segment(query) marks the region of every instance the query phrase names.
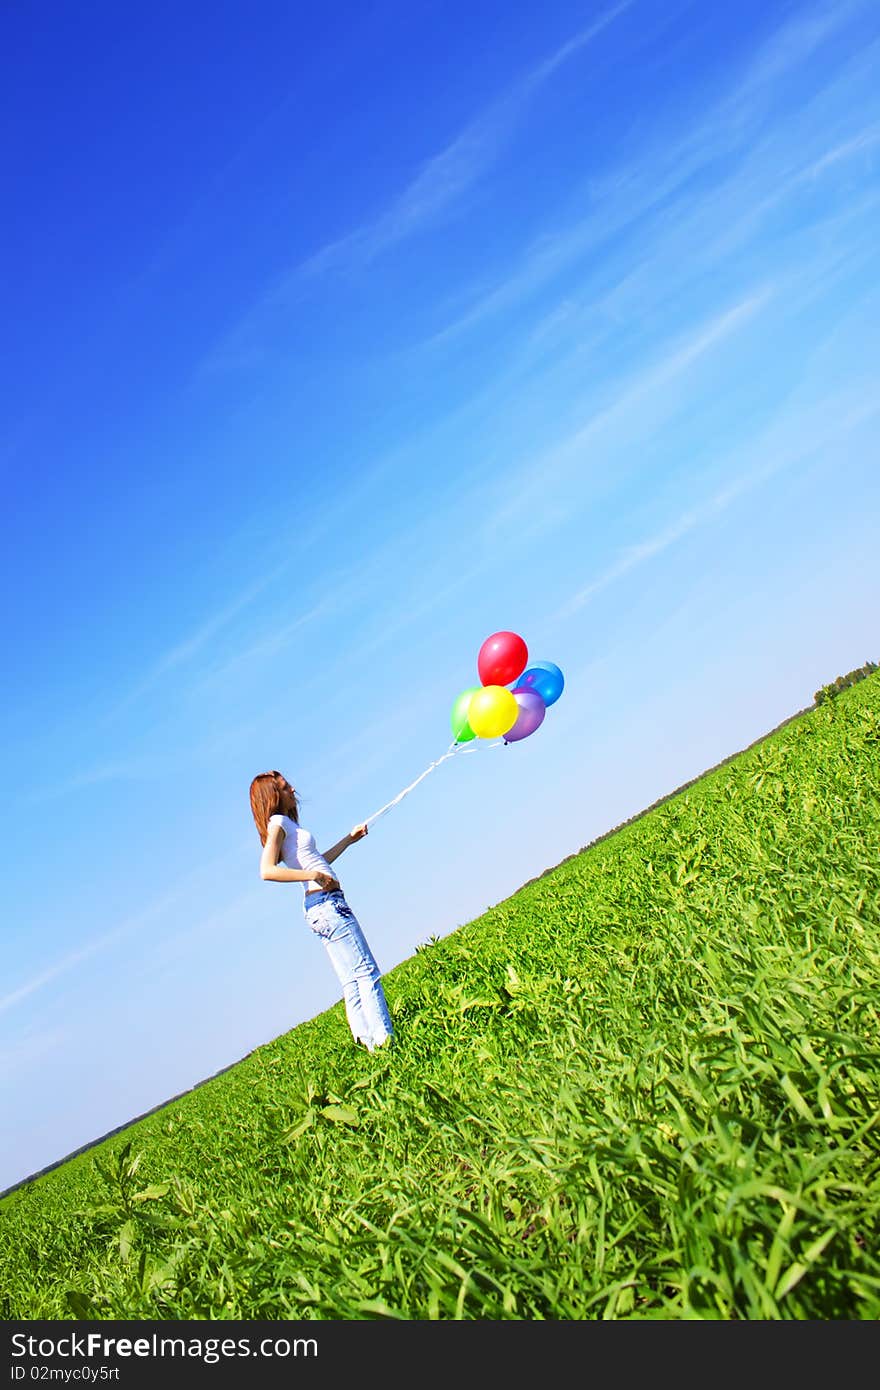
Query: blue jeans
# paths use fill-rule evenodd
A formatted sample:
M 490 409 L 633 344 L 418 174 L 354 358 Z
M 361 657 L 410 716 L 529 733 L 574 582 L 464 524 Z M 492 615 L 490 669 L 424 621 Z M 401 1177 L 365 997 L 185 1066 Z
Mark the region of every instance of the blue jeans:
M 358 922 L 340 890 L 312 895 L 304 902 L 304 913 L 310 929 L 323 941 L 334 970 L 341 984 L 346 1014 L 353 1038 L 364 1043 L 370 1052 L 393 1036 L 393 1029 L 380 977 L 380 972 Z

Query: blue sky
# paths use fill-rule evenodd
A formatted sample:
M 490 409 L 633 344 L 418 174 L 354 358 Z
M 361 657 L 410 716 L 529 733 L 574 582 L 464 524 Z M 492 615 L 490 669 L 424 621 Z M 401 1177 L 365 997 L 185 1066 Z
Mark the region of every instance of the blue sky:
M 337 981 L 303 921 L 299 887 L 261 882 L 247 792 L 254 773 L 278 766 L 301 790 L 303 820 L 326 846 L 380 808 L 447 750 L 452 701 L 477 680 L 476 653 L 488 634 L 511 629 L 565 673 L 566 689 L 532 738 L 498 749 L 483 741 L 439 766 L 336 866 L 384 971 L 808 704 L 818 686 L 880 654 L 878 565 L 880 15 L 870 3 L 630 3 L 289 5 L 257 5 L 52 6 L 51 16 L 12 6 L 2 18 L 4 142 L 2 460 L 4 487 L 3 875 L 5 899 L 0 1010 L 1 1189 L 187 1088 L 336 1002 Z

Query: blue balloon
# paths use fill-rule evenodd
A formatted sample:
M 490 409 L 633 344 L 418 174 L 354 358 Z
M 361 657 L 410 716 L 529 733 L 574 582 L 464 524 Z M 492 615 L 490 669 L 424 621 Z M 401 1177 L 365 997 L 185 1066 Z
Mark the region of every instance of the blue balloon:
M 551 662 L 533 662 L 517 680 L 513 688 L 514 692 L 528 690 L 534 691 L 540 695 L 546 706 L 552 705 L 560 696 L 564 687 L 564 677 L 559 667 Z

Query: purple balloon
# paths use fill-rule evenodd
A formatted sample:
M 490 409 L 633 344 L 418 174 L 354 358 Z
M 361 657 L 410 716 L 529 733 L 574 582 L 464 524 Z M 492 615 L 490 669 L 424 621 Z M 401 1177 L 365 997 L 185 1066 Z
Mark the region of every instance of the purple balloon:
M 524 739 L 534 732 L 543 721 L 547 708 L 543 699 L 537 692 L 529 690 L 517 690 L 512 693 L 519 708 L 519 713 L 514 724 L 504 735 L 504 741 L 508 743 Z

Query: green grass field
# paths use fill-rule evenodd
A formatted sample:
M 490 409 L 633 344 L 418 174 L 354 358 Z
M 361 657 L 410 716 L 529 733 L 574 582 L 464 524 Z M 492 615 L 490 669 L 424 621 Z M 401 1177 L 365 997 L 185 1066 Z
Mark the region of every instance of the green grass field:
M 0 1315 L 5 1319 L 860 1319 L 880 1318 L 880 834 L 880 676 L 877 672 L 805 714 L 636 821 L 563 863 L 469 924 L 425 946 L 384 977 L 398 1038 L 392 1051 L 371 1056 L 352 1047 L 341 1004 L 249 1055 L 232 1069 L 8 1196 L 0 1206 Z

